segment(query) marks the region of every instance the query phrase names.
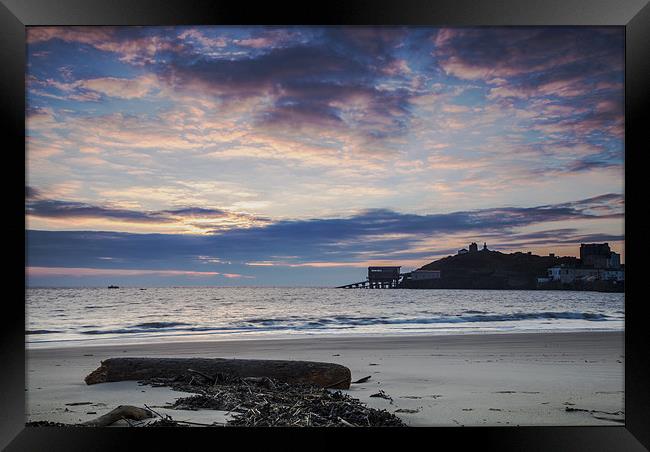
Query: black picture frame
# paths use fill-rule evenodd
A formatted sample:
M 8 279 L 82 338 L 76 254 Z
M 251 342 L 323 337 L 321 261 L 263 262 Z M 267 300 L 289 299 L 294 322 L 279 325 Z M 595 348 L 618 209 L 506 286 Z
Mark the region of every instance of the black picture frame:
M 632 176 L 633 168 L 639 168 L 647 143 L 642 136 L 647 130 L 643 121 L 643 109 L 649 104 L 650 44 L 650 6 L 646 0 L 609 1 L 605 0 L 502 0 L 498 1 L 456 0 L 435 1 L 419 0 L 363 0 L 280 5 L 276 2 L 251 3 L 232 1 L 170 0 L 163 2 L 152 0 L 0 0 L 0 76 L 2 121 L 8 131 L 3 139 L 4 157 L 10 162 L 5 174 L 18 175 L 6 186 L 5 206 L 9 204 L 12 221 L 5 227 L 12 245 L 6 275 L 13 294 L 4 300 L 0 381 L 0 446 L 9 450 L 111 450 L 130 449 L 136 441 L 151 450 L 187 448 L 196 438 L 218 447 L 225 447 L 225 437 L 247 444 L 254 437 L 268 438 L 269 443 L 291 441 L 297 446 L 305 435 L 320 435 L 337 444 L 340 433 L 366 441 L 373 439 L 390 440 L 403 445 L 417 434 L 427 447 L 439 447 L 443 441 L 456 447 L 470 444 L 501 450 L 642 450 L 650 447 L 650 374 L 647 347 L 649 336 L 643 311 L 644 297 L 631 295 L 639 288 L 644 251 L 643 237 L 633 229 L 642 219 L 644 203 L 636 204 L 632 195 L 643 191 L 640 179 Z M 625 235 L 626 245 L 625 332 L 625 425 L 608 427 L 471 427 L 408 429 L 338 429 L 325 433 L 317 428 L 291 432 L 292 439 L 288 441 L 285 428 L 248 432 L 242 429 L 138 429 L 29 428 L 25 427 L 25 379 L 24 316 L 25 272 L 18 266 L 25 258 L 25 243 L 15 239 L 25 227 L 23 192 L 19 183 L 25 184 L 24 138 L 25 86 L 25 27 L 32 25 L 184 25 L 210 24 L 399 25 L 463 26 L 518 25 L 609 25 L 626 27 L 626 133 L 625 174 L 626 208 Z

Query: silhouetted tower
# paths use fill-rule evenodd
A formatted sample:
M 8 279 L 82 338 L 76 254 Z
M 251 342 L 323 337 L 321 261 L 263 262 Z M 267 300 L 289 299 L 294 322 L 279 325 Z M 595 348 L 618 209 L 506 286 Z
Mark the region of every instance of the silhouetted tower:
M 591 266 L 595 268 L 605 268 L 609 267 L 609 261 L 612 253 L 608 243 L 594 243 L 590 244 L 581 244 L 580 251 L 580 257 L 582 265 Z
M 487 242 L 484 242 L 483 249 L 483 251 L 488 251 L 488 249 L 486 243 Z

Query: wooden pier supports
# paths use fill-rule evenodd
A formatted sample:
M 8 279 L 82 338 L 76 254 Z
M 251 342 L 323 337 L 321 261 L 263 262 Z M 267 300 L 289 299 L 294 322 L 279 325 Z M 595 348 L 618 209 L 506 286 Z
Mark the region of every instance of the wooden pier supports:
M 399 280 L 393 280 L 391 281 L 363 281 L 349 284 L 342 286 L 336 288 L 353 289 L 395 289 L 399 287 Z

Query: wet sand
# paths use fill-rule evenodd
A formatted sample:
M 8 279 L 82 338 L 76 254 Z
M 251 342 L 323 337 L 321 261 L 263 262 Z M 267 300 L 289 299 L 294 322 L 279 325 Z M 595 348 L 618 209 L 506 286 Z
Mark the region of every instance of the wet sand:
M 135 345 L 89 346 L 27 350 L 26 421 L 42 420 L 71 423 L 88 420 L 103 414 L 121 404 L 160 406 L 186 395 L 169 389 L 140 386 L 135 382 L 120 382 L 86 386 L 83 378 L 98 366 L 101 360 L 111 357 L 201 357 L 289 359 L 333 362 L 349 366 L 354 380 L 371 375 L 369 382 L 354 385 L 346 392 L 373 407 L 394 412 L 410 426 L 597 425 L 620 425 L 624 418 L 624 337 L 622 332 L 582 332 L 578 333 L 531 333 L 440 336 L 338 337 L 306 337 L 287 339 L 257 339 L 203 342 L 175 342 Z M 160 410 L 178 419 L 204 423 L 225 422 L 226 414 L 209 410 L 191 411 Z M 381 389 L 393 400 L 370 397 Z

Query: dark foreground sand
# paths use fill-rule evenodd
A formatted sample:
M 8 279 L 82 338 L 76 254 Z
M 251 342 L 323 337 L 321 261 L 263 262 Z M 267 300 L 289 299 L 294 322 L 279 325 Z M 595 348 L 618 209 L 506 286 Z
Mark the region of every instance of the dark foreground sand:
M 538 333 L 457 335 L 453 336 L 319 337 L 202 342 L 175 342 L 137 345 L 92 346 L 27 350 L 27 421 L 80 422 L 104 414 L 120 404 L 160 406 L 186 395 L 169 389 L 138 386 L 136 382 L 121 382 L 86 386 L 82 379 L 105 359 L 111 357 L 152 357 L 156 356 L 290 359 L 334 362 L 349 366 L 353 380 L 370 375 L 369 382 L 352 386 L 348 393 L 373 407 L 395 412 L 410 426 L 497 425 L 620 425 L 624 418 L 624 338 L 622 332 L 586 332 L 582 333 Z M 196 412 L 159 409 L 177 419 L 208 423 L 225 421 L 227 413 L 204 410 Z M 391 396 L 393 401 L 368 397 L 380 389 Z M 588 411 L 566 411 L 567 407 Z M 65 405 L 80 402 L 91 402 L 81 405 Z

